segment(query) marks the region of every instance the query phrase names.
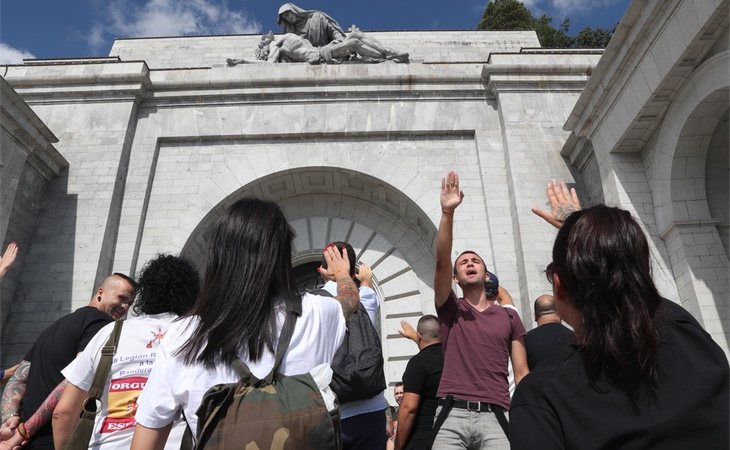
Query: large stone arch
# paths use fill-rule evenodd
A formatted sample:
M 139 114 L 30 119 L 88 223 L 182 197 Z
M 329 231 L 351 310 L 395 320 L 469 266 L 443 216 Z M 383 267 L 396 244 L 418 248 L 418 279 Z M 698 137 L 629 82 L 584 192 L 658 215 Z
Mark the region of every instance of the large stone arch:
M 709 209 L 706 202 L 705 182 L 705 161 L 710 140 L 723 115 L 727 112 L 730 81 L 727 76 L 727 68 L 730 63 L 730 50 L 714 55 L 697 68 L 687 81 L 668 110 L 658 134 L 656 154 L 654 164 L 654 187 L 653 191 L 658 228 L 660 232 L 666 232 L 674 223 L 695 220 L 710 220 Z
M 216 220 L 229 205 L 246 196 L 251 196 L 276 201 L 282 208 L 297 234 L 293 262 L 295 266 L 321 259 L 321 250 L 329 241 L 342 240 L 350 242 L 356 251 L 358 259 L 372 265 L 376 287 L 383 300 L 380 315 L 380 329 L 383 343 L 388 381 L 392 383 L 399 380 L 408 359 L 416 349 L 397 334 L 400 320 L 406 319 L 413 323 L 424 313 L 433 313 L 433 293 L 431 283 L 435 261 L 433 250 L 436 229 L 424 211 L 411 199 L 394 187 L 369 175 L 341 168 L 323 167 L 308 167 L 281 171 L 256 179 L 233 192 L 211 209 L 194 229 L 181 251 L 182 256 L 189 257 L 202 271 L 209 239 Z
M 729 107 L 730 81 L 727 76 L 727 68 L 730 63 L 730 51 L 724 51 L 709 58 L 691 75 L 668 110 L 658 134 L 656 156 L 654 162 L 654 182 L 653 191 L 658 229 L 667 246 L 680 301 L 705 327 L 728 352 L 730 290 L 727 282 L 728 256 L 720 238 L 717 227 L 719 220 L 711 215 L 708 202 L 706 177 L 708 149 Z

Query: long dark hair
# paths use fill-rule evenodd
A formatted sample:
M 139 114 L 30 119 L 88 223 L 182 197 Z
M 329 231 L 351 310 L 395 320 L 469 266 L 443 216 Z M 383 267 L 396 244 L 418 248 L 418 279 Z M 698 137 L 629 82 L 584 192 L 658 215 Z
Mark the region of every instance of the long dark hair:
M 199 363 L 211 368 L 221 362 L 230 364 L 243 348 L 248 351 L 247 359 L 254 362 L 261 358 L 265 349 L 273 351 L 275 338 L 278 334 L 276 312 L 277 299 L 292 298 L 296 293 L 291 261 L 294 233 L 280 208 L 273 202 L 250 198 L 243 198 L 227 209 L 219 219 L 209 249 L 206 271 L 201 292 L 189 315 L 198 316 L 199 321 L 191 337 L 181 348 L 179 353 L 188 364 Z
M 603 205 L 598 205 L 569 215 L 558 234 L 553 249 L 553 265 L 568 296 L 567 300 L 583 314 L 583 342 L 582 353 L 589 378 L 594 382 L 604 375 L 619 386 L 630 387 L 636 383 L 653 379 L 656 374 L 657 329 L 654 318 L 662 299 L 652 280 L 647 240 L 641 228 L 628 211 Z
M 200 277 L 194 266 L 187 259 L 167 254 L 158 254 L 157 257 L 147 262 L 143 268 L 138 278 L 138 295 L 133 307 L 136 314 L 149 314 L 172 313 L 179 315 L 187 313 L 194 303 L 200 289 Z

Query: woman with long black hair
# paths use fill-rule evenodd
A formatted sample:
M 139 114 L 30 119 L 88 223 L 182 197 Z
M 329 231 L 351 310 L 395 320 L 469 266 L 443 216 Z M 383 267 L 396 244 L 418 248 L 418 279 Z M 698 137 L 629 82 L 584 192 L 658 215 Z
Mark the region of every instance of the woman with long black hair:
M 558 314 L 575 329 L 577 344 L 547 364 L 539 366 L 519 383 L 510 412 L 510 438 L 513 449 L 598 448 L 679 448 L 728 449 L 728 392 L 729 374 L 727 358 L 719 347 L 690 314 L 678 305 L 661 297 L 651 277 L 649 245 L 642 229 L 627 210 L 600 205 L 581 210 L 574 190 L 570 192 L 564 184 L 550 183 L 547 191 L 553 211 L 534 211 L 559 229 L 553 248 L 553 261 L 547 266 L 546 274 L 552 285 Z
M 279 207 L 273 202 L 247 198 L 234 203 L 218 220 L 209 250 L 206 271 L 201 292 L 190 313 L 171 327 L 163 341 L 154 367 L 138 403 L 137 422 L 132 449 L 162 448 L 172 421 L 182 412 L 192 431 L 197 429 L 196 411 L 205 392 L 216 384 L 237 382 L 239 378 L 231 363 L 239 357 L 257 378 L 265 378 L 274 364 L 274 353 L 290 299 L 298 298 L 291 266 L 293 231 Z M 329 268 L 323 270 L 337 281 L 337 296 L 333 298 L 305 294 L 301 300 L 301 314 L 298 318 L 280 369 L 284 375 L 307 373 L 318 365 L 330 363 L 345 334 L 345 321 L 359 306 L 358 290 L 349 274 L 348 257 L 329 247 L 324 253 Z

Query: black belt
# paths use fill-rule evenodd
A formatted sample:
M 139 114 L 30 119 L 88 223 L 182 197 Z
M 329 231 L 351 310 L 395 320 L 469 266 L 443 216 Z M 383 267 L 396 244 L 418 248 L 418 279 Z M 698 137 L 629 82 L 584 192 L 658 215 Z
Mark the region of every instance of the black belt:
M 477 401 L 464 400 L 454 399 L 452 402 L 452 407 L 477 412 L 495 412 L 495 409 L 505 410 L 500 406 L 489 403 Z M 445 398 L 438 398 L 438 405 L 444 406 L 447 402 Z

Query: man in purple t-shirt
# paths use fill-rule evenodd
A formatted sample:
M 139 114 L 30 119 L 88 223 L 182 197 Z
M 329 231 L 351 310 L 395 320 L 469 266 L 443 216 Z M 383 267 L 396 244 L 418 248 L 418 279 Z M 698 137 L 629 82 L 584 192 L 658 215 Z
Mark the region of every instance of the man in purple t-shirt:
M 494 298 L 488 299 L 485 293 L 485 283 L 489 276 L 483 259 L 472 250 L 461 253 L 452 267 L 451 261 L 453 218 L 455 209 L 460 205 L 464 195 L 460 190 L 458 175 L 452 171 L 442 180 L 441 199 L 442 213 L 437 240 L 434 285 L 436 310 L 439 318 L 444 357 L 444 367 L 438 391 L 440 407 L 436 414 L 438 425 L 441 409 L 451 409 L 440 427 L 432 448 L 510 449 L 506 434 L 506 420 L 505 411 L 509 409 L 508 376 L 508 358 L 511 356 L 516 385 L 528 372 L 523 336 L 527 333 L 517 314 L 501 306 Z M 457 298 L 452 289 L 452 281 L 458 283 L 463 293 L 464 298 Z

